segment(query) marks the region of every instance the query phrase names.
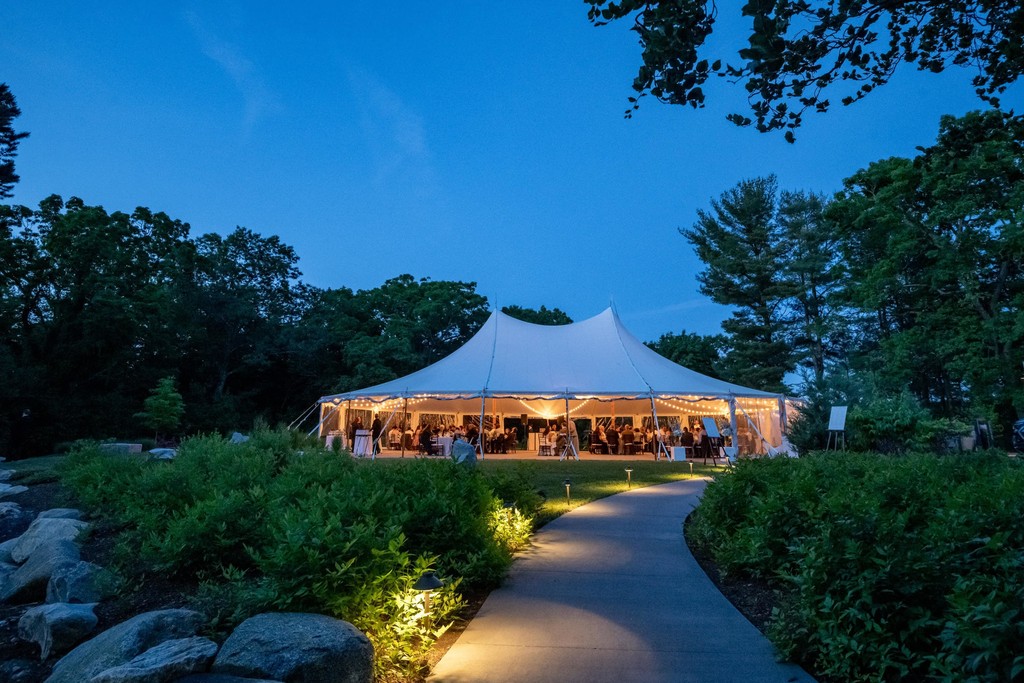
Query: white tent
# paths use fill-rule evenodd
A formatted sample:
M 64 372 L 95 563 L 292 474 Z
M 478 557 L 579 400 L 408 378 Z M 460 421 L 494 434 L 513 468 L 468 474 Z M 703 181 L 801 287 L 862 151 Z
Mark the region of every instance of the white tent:
M 423 369 L 400 378 L 360 390 L 321 397 L 321 435 L 348 422 L 357 411 L 385 413 L 406 424 L 427 421 L 465 422 L 507 418 L 557 419 L 570 414 L 574 418 L 610 419 L 651 419 L 661 426 L 671 417 L 679 423 L 695 424 L 700 417 L 714 417 L 737 433 L 737 411 L 741 433 L 747 426 L 757 433 L 757 449 L 780 445 L 786 410 L 785 397 L 708 377 L 668 360 L 639 341 L 624 326 L 612 308 L 581 322 L 558 326 L 535 325 L 495 311 L 476 334 L 452 354 Z

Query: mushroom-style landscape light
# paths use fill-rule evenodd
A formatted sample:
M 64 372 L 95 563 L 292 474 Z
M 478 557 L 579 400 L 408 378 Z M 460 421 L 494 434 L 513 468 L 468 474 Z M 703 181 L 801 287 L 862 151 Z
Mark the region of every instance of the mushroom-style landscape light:
M 570 490 L 571 484 L 571 480 L 567 479 L 562 482 L 565 487 L 566 491 L 566 496 L 567 506 L 571 504 Z
M 631 478 L 632 468 L 626 468 L 625 471 L 627 475 L 627 488 L 631 488 Z
M 434 571 L 428 571 L 423 574 L 416 582 L 413 586 L 413 589 L 424 593 L 424 611 L 429 617 L 430 607 L 430 597 L 431 591 L 441 588 L 444 584 L 437 576 Z
M 694 472 L 693 467 L 693 463 L 694 462 L 690 461 L 687 463 L 689 464 L 690 472 L 690 476 L 692 479 Z

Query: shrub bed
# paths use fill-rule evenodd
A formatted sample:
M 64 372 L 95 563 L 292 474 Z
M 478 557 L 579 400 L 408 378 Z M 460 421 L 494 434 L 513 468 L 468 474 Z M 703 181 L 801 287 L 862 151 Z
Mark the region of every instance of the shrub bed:
M 461 604 L 461 590 L 493 588 L 508 568 L 513 551 L 526 544 L 531 528 L 530 515 L 495 495 L 481 473 L 446 461 L 411 461 L 399 466 L 369 466 L 283 431 L 261 431 L 244 444 L 232 444 L 219 437 L 202 436 L 184 442 L 175 460 L 150 462 L 103 451 L 91 444 L 76 448 L 62 468 L 62 479 L 90 510 L 124 526 L 120 543 L 126 572 L 142 576 L 147 571 L 174 572 L 201 581 L 198 600 L 217 627 L 226 628 L 261 610 L 321 612 L 347 620 L 368 634 L 376 647 L 379 678 L 415 678 L 421 673 L 430 644 L 447 628 Z M 447 584 L 432 596 L 430 618 L 423 613 L 423 599 L 411 587 L 426 570 L 436 570 Z
M 723 572 L 765 577 L 783 589 L 783 606 L 775 612 L 769 634 L 782 652 L 824 678 L 845 681 L 941 680 L 946 681 L 1024 681 L 1024 466 L 1002 455 L 947 456 L 917 455 L 895 458 L 869 454 L 818 454 L 806 458 L 745 461 L 709 485 L 689 529 L 693 541 L 710 551 Z

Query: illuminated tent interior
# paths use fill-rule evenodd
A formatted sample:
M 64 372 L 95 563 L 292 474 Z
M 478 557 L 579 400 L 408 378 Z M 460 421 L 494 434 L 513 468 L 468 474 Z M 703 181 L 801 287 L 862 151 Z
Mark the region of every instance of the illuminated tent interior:
M 656 424 L 674 429 L 699 426 L 702 417 L 712 417 L 720 427 L 730 427 L 740 455 L 765 452 L 781 444 L 787 409 L 786 397 L 718 380 L 678 365 L 644 345 L 625 328 L 611 307 L 593 318 L 561 326 L 536 325 L 495 311 L 472 338 L 448 356 L 416 372 L 375 386 L 320 398 L 319 434 L 343 433 L 357 415 L 368 426 L 376 413 L 385 424 L 385 432 L 393 426 L 412 429 L 423 424 L 472 424 L 533 431 L 549 422 L 570 416 L 581 427 L 580 436 L 586 438 L 589 426 L 630 423 L 636 428 Z

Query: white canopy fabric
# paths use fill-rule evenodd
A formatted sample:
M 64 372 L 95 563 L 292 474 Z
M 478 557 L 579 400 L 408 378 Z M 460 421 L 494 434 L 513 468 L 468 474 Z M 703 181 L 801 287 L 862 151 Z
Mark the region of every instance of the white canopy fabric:
M 727 399 L 734 398 L 780 399 L 781 395 L 748 388 L 709 377 L 672 362 L 646 346 L 626 329 L 612 308 L 592 318 L 568 325 L 550 326 L 527 323 L 496 311 L 473 337 L 450 355 L 421 370 L 394 380 L 360 390 L 322 397 L 320 403 L 353 400 L 383 401 L 396 398 L 441 397 L 450 399 L 489 398 L 605 399 L 680 396 Z

